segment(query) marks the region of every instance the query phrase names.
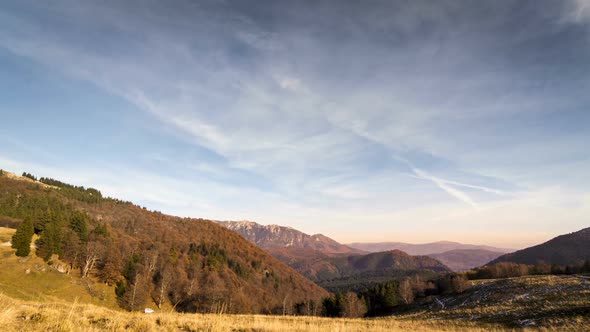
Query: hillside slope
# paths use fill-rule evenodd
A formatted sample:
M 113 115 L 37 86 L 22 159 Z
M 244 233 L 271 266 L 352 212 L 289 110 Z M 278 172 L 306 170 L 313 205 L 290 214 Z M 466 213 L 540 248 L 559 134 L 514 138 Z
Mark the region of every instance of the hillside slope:
M 32 221 L 39 237 L 36 253 L 50 263 L 57 257 L 70 264 L 74 272 L 116 286 L 118 302 L 122 307 L 132 310 L 142 309 L 148 299 L 173 304 L 178 311 L 199 312 L 218 311 L 252 313 L 275 313 L 290 312 L 299 304 L 298 308 L 313 308 L 327 292 L 230 230 L 208 220 L 173 217 L 141 208 L 128 202 L 103 197 L 98 190 L 73 186 L 51 179 L 40 179 L 49 186 L 0 175 L 0 226 L 17 227 L 24 220 Z
M 416 305 L 421 308 L 409 314 L 413 317 L 436 320 L 454 319 L 460 321 L 475 321 L 502 324 L 513 331 L 528 327 L 533 331 L 543 330 L 558 331 L 588 331 L 590 320 L 590 278 L 582 276 L 529 276 L 513 278 L 480 281 L 462 294 L 444 295 L 440 296 L 435 299 L 431 297 Z
M 115 292 L 112 287 L 88 278 L 80 278 L 79 273 L 67 273 L 62 269 L 65 265 L 55 262 L 50 266 L 34 254 L 24 258 L 15 256 L 14 251 L 10 246 L 9 242 L 15 231 L 15 229 L 0 227 L 0 274 L 0 294 L 17 299 L 40 302 L 53 301 L 58 299 L 72 303 L 76 301 L 83 303 L 93 304 L 114 309 L 118 308 Z
M 454 271 L 466 271 L 476 267 L 482 266 L 502 255 L 504 253 L 478 249 L 456 249 L 440 253 L 426 255 L 428 256 L 437 259 Z
M 501 262 L 511 262 L 525 264 L 535 264 L 541 261 L 549 264 L 566 265 L 582 265 L 586 260 L 590 260 L 590 228 L 586 228 L 579 231 L 559 236 L 552 239 L 544 243 L 508 254 L 499 257 L 491 262 L 490 264 Z
M 227 228 L 240 234 L 246 239 L 261 248 L 267 249 L 272 248 L 291 248 L 317 250 L 325 254 L 354 254 L 363 253 L 363 251 L 345 246 L 330 238 L 320 234 L 309 235 L 290 227 L 275 225 L 262 225 L 254 222 L 246 221 L 227 221 L 219 223 Z

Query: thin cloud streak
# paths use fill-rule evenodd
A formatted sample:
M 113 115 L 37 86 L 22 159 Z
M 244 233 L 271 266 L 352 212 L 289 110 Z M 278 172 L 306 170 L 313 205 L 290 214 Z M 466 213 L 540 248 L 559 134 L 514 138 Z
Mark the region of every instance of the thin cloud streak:
M 469 196 L 463 192 L 451 186 L 451 182 L 435 177 L 419 169 L 413 168 L 412 170 L 416 176 L 418 178 L 431 181 L 437 186 L 449 194 L 453 197 L 475 208 L 479 207 L 477 203 Z

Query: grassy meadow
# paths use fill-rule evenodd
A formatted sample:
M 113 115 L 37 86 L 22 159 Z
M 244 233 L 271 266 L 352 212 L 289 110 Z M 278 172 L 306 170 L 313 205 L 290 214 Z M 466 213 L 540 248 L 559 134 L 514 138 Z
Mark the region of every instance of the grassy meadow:
M 34 248 L 28 257 L 20 258 L 14 255 L 14 251 L 8 243 L 15 231 L 14 229 L 0 227 L 0 294 L 16 299 L 27 301 L 42 302 L 62 301 L 86 303 L 113 308 L 117 308 L 116 298 L 112 287 L 99 283 L 79 278 L 79 274 L 75 271 L 70 274 L 61 273 L 50 267 L 40 258 L 34 255 Z
M 89 304 L 82 304 L 77 302 L 69 303 L 64 301 L 43 303 L 17 300 L 0 294 L 0 331 L 156 331 L 466 331 L 503 331 L 508 330 L 498 325 L 464 321 L 448 320 L 422 319 L 419 315 L 400 318 L 356 319 L 337 319 L 314 317 L 285 316 L 241 315 L 198 314 L 186 314 L 167 312 L 161 312 L 150 314 L 125 312 Z

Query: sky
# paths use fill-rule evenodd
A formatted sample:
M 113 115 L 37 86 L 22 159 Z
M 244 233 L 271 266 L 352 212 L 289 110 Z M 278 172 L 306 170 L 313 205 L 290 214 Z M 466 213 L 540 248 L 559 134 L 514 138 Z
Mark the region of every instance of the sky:
M 245 220 L 290 226 L 310 234 L 321 233 L 343 242 L 399 241 L 417 243 L 445 240 L 520 248 L 590 226 L 590 0 L 536 1 L 175 1 L 49 1 L 9 0 L 0 2 L 0 168 L 17 173 L 25 171 L 79 185 L 98 188 L 105 194 L 170 214 L 219 220 Z

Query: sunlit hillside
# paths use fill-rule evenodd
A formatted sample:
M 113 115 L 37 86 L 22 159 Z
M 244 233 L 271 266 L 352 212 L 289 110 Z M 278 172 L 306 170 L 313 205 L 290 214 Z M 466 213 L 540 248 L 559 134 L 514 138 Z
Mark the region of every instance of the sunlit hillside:
M 3 273 L 22 272 L 22 276 L 10 276 L 6 278 L 16 283 L 8 287 L 9 292 L 19 292 L 19 282 L 30 279 L 36 287 L 40 287 L 33 281 L 40 272 L 53 277 L 53 267 L 60 265 L 63 272 L 71 271 L 71 275 L 82 276 L 81 284 L 85 287 L 91 280 L 117 287 L 117 304 L 125 309 L 141 310 L 146 303 L 157 302 L 158 307 L 169 305 L 182 312 L 206 312 L 222 310 L 232 313 L 282 313 L 297 310 L 317 311 L 321 300 L 328 292 L 279 262 L 267 253 L 226 228 L 208 220 L 173 217 L 115 199 L 103 197 L 99 190 L 74 186 L 51 179 L 36 180 L 30 175 L 21 177 L 0 176 L 0 225 L 24 230 L 27 223 L 31 224 L 31 236 L 39 237 L 33 241 L 29 238 L 19 245 L 25 248 L 36 247 L 31 254 L 19 260 L 27 264 L 26 268 L 15 266 L 8 266 Z M 13 257 L 4 264 L 17 261 Z M 42 186 L 42 182 L 48 183 L 51 187 Z

